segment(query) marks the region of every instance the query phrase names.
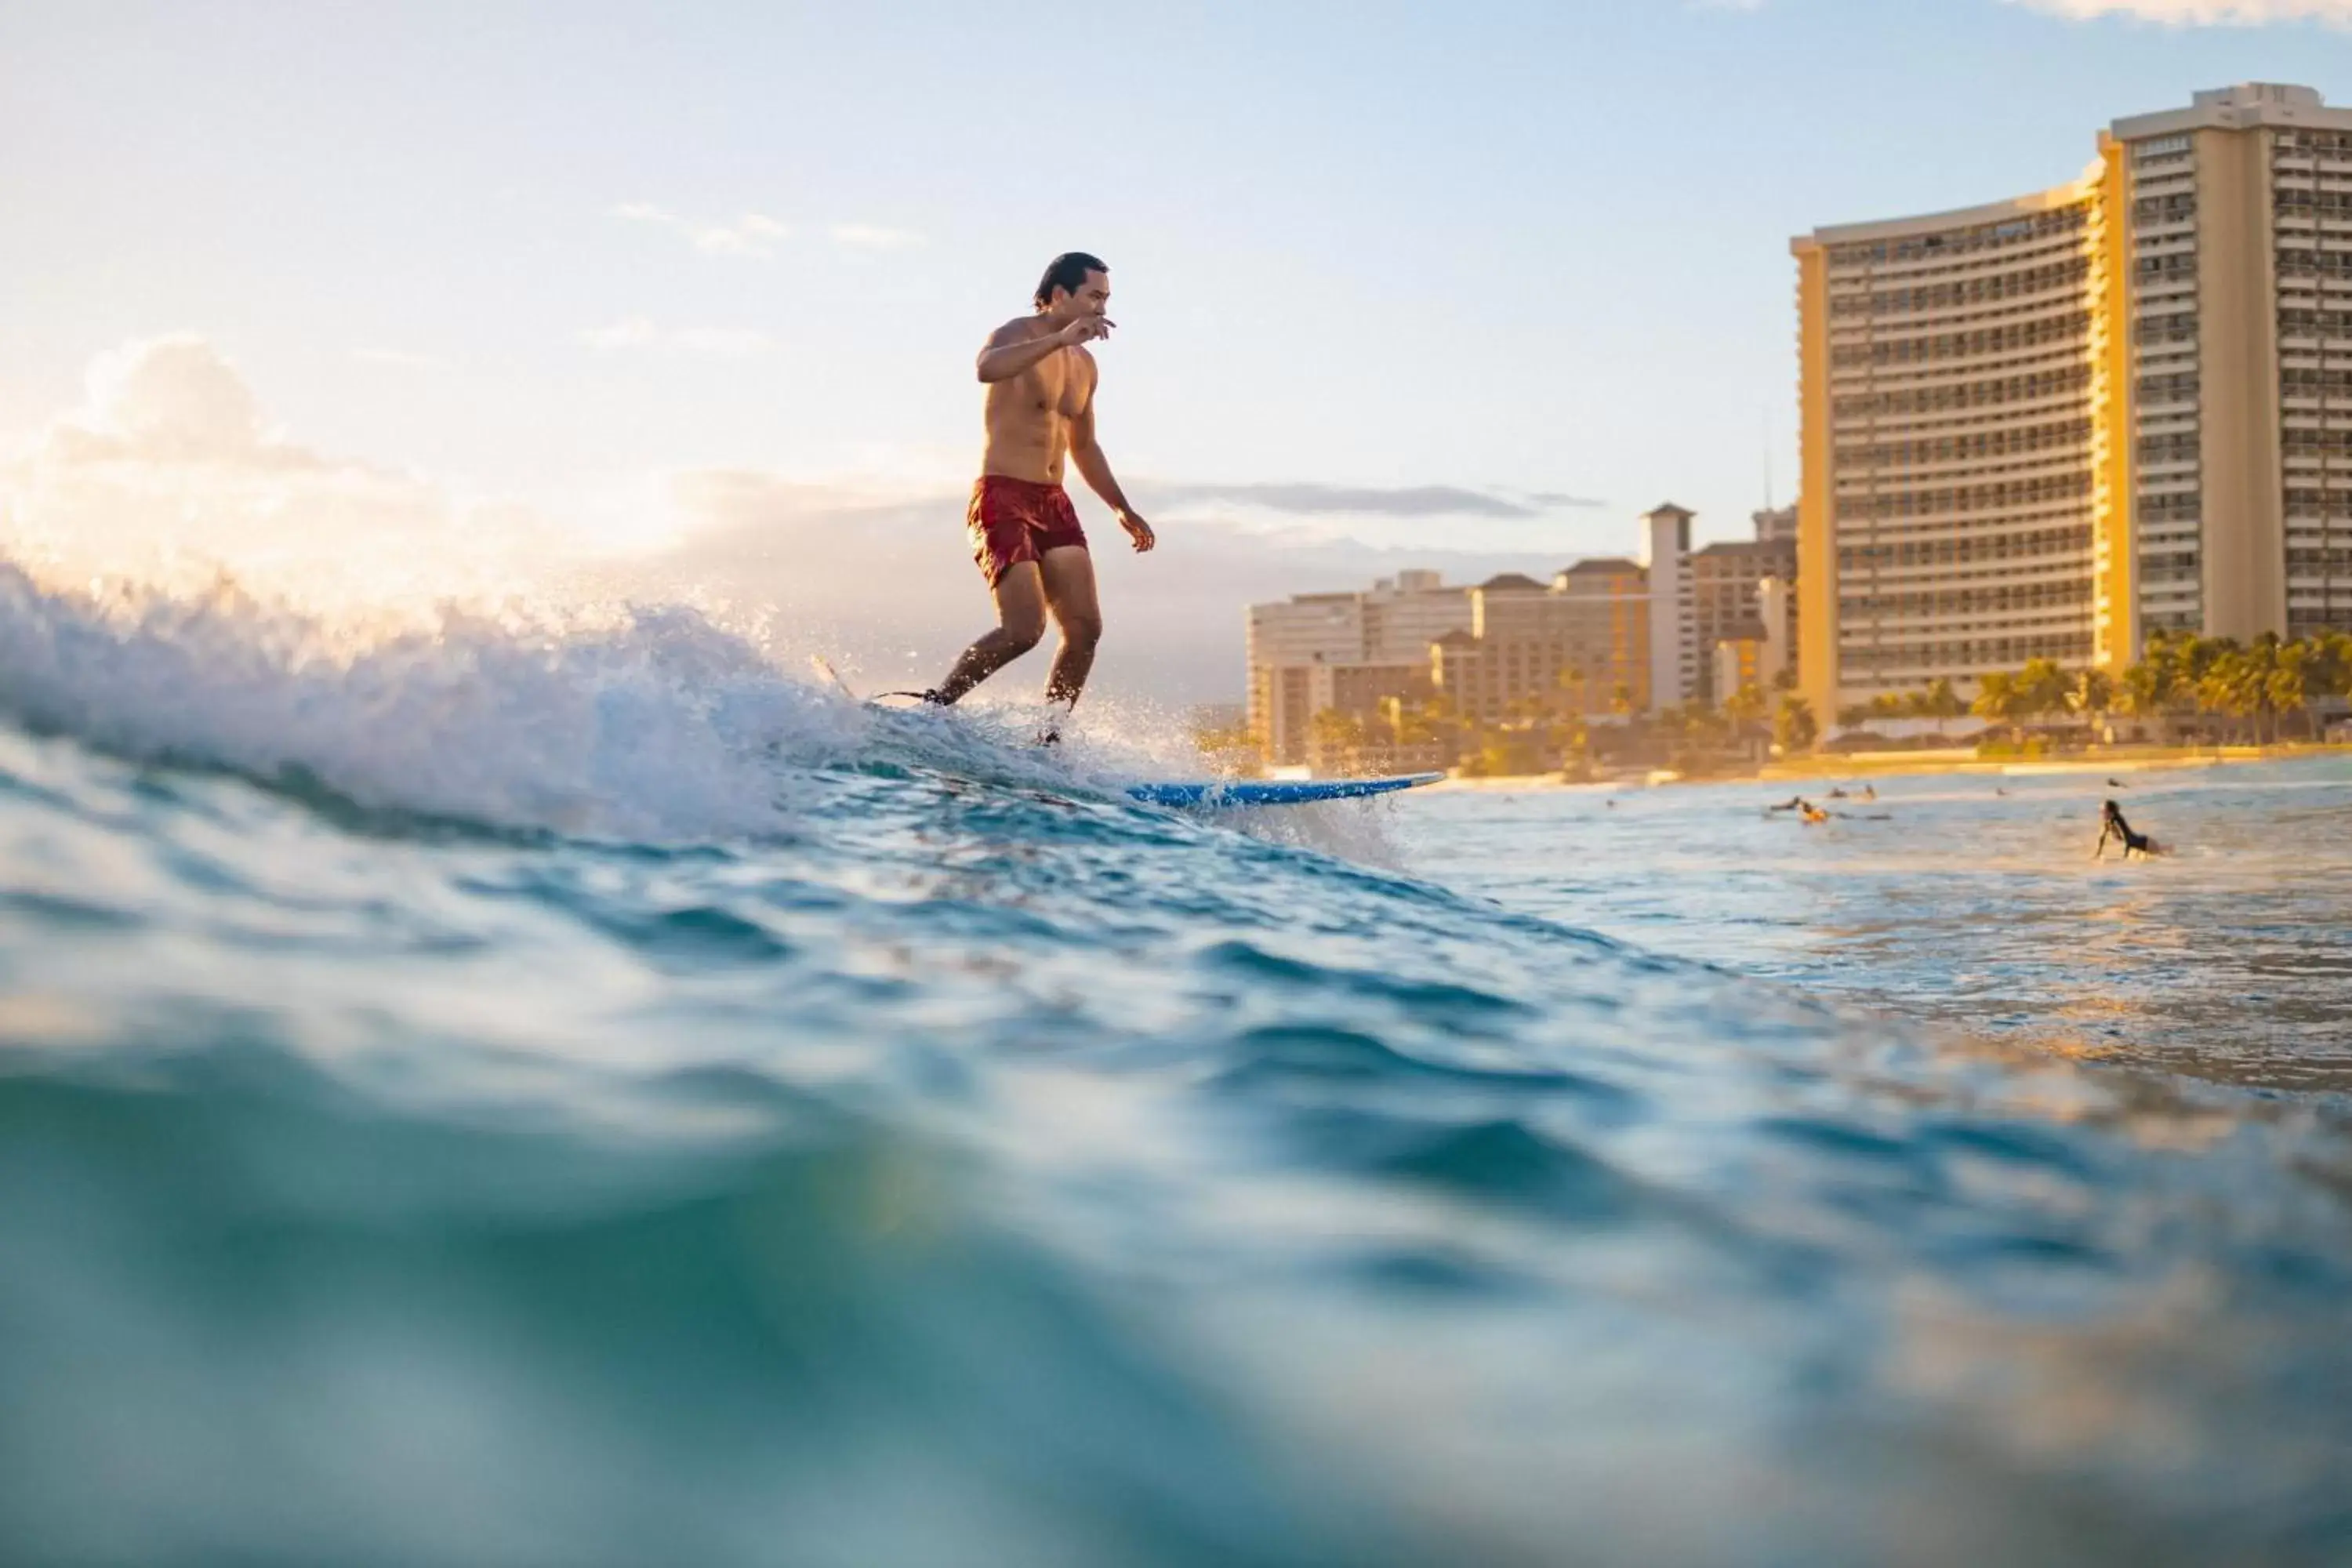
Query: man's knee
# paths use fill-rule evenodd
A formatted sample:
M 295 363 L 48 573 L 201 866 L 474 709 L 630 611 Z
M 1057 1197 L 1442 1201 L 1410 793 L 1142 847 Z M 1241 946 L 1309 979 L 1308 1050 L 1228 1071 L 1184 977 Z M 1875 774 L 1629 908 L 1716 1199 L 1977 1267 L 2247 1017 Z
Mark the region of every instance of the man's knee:
M 1001 641 L 1018 654 L 1029 651 L 1042 640 L 1045 626 L 1045 618 L 1042 611 L 1032 614 L 1013 610 L 1002 616 L 998 636 Z
M 1103 621 L 1099 613 L 1064 615 L 1060 619 L 1062 640 L 1067 647 L 1091 650 L 1099 642 L 1103 629 Z

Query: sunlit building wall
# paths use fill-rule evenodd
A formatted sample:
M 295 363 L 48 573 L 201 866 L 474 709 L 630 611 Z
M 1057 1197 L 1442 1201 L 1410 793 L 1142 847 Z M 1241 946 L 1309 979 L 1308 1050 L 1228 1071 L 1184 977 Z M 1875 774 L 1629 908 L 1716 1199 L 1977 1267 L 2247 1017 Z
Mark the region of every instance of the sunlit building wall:
M 2111 134 L 2126 150 L 2133 283 L 2130 324 L 2137 388 L 2136 530 L 2142 626 L 2249 639 L 2269 631 L 2293 637 L 2352 626 L 2352 110 L 2332 110 L 2309 88 L 2255 85 L 2198 94 L 2191 108 L 2118 121 Z
M 1967 680 L 2042 656 L 2078 665 L 2094 658 L 2093 615 L 2103 493 L 2097 469 L 2099 426 L 2116 416 L 2113 385 L 2094 374 L 2095 329 L 2115 279 L 2102 250 L 2107 159 L 2080 181 L 2032 197 L 1932 216 L 1827 229 L 1795 243 L 1801 271 L 1805 483 L 1800 506 L 1801 680 L 1818 714 L 1943 677 Z
M 1794 577 L 1795 541 L 1761 538 L 1754 541 L 1718 542 L 1697 550 L 1689 556 L 1696 644 L 1708 655 L 1699 662 L 1700 684 L 1693 696 L 1715 705 L 1738 689 L 1737 685 L 1726 687 L 1717 677 L 1718 661 L 1712 655 L 1719 641 L 1743 634 L 1764 620 L 1763 595 L 1768 584 Z
M 2330 110 L 2311 89 L 2258 84 L 2198 94 L 2191 108 L 2117 121 L 2100 139 L 2100 158 L 2077 183 L 2007 203 L 1932 216 L 1824 229 L 1793 243 L 1799 271 L 1804 486 L 1799 529 L 1802 685 L 1821 713 L 1941 677 L 1963 683 L 2036 657 L 2111 668 L 2137 658 L 2149 631 L 2180 630 L 2246 639 L 2352 626 L 2352 110 Z
M 1651 605 L 1649 695 L 1647 707 L 1651 711 L 1685 702 L 1701 689 L 1700 647 L 1696 623 L 1696 585 L 1690 563 L 1693 512 L 1669 502 L 1644 515 L 1641 563 L 1646 570 Z
M 1652 601 L 1645 572 L 1632 562 L 1608 559 L 1584 562 L 1556 574 L 1549 586 L 1519 574 L 1500 574 L 1470 592 L 1474 611 L 1472 627 L 1433 640 L 1429 650 L 1432 684 L 1464 717 L 1492 724 L 1569 712 L 1591 717 L 1643 711 L 1650 704 Z

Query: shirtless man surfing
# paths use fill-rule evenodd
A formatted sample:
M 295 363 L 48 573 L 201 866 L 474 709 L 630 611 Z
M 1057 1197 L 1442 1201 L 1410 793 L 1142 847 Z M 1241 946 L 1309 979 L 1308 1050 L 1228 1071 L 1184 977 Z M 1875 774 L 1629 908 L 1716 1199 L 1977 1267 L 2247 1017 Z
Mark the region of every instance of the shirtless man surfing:
M 1041 640 L 1049 611 L 1061 634 L 1045 692 L 1048 701 L 1074 708 L 1091 668 L 1102 625 L 1087 539 L 1062 482 L 1066 459 L 1108 506 L 1139 553 L 1154 547 L 1154 532 L 1126 500 L 1096 438 L 1093 401 L 1099 372 L 1086 344 L 1110 336 L 1108 268 L 1096 257 L 1073 251 L 1054 259 L 1036 288 L 1032 315 L 1007 322 L 992 334 L 977 358 L 977 378 L 986 385 L 983 468 L 968 506 L 967 527 L 974 556 L 993 594 L 1000 624 L 969 647 L 928 700 L 950 705 Z

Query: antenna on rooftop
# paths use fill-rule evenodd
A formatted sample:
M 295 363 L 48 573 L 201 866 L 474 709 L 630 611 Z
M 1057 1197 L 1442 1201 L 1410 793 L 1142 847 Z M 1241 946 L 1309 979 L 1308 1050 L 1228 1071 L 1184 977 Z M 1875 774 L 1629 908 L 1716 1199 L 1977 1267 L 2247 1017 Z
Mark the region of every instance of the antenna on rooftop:
M 1772 444 L 1773 437 L 1770 406 L 1769 403 L 1762 407 L 1763 446 L 1764 510 L 1768 511 L 1774 510 L 1774 491 L 1772 460 Z

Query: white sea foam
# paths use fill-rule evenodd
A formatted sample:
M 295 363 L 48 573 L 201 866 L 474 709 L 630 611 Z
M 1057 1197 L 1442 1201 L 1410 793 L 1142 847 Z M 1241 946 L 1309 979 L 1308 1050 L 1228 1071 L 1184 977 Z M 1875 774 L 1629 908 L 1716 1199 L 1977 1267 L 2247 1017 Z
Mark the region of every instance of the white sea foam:
M 818 763 L 856 752 L 863 717 L 850 701 L 781 674 L 754 644 L 685 607 L 446 608 L 373 622 L 335 622 L 252 597 L 226 580 L 195 596 L 121 586 L 110 594 L 46 586 L 12 563 L 0 563 L 0 700 L 21 719 L 131 757 L 196 760 L 268 778 L 299 770 L 363 805 L 595 834 L 702 837 L 756 833 L 780 826 L 780 758 Z
M 790 827 L 794 775 L 802 769 L 877 762 L 1038 787 L 1108 793 L 1122 779 L 1200 773 L 1202 764 L 1173 718 L 1150 706 L 1091 704 L 1055 753 L 1027 747 L 1045 712 L 1019 703 L 942 714 L 879 714 L 807 670 L 789 627 L 739 624 L 696 605 L 510 602 L 328 612 L 258 596 L 225 575 L 200 591 L 118 583 L 65 585 L 0 559 L 0 704 L 19 720 L 132 758 L 211 763 L 267 779 L 300 773 L 365 806 L 603 836 L 666 839 L 742 837 Z

